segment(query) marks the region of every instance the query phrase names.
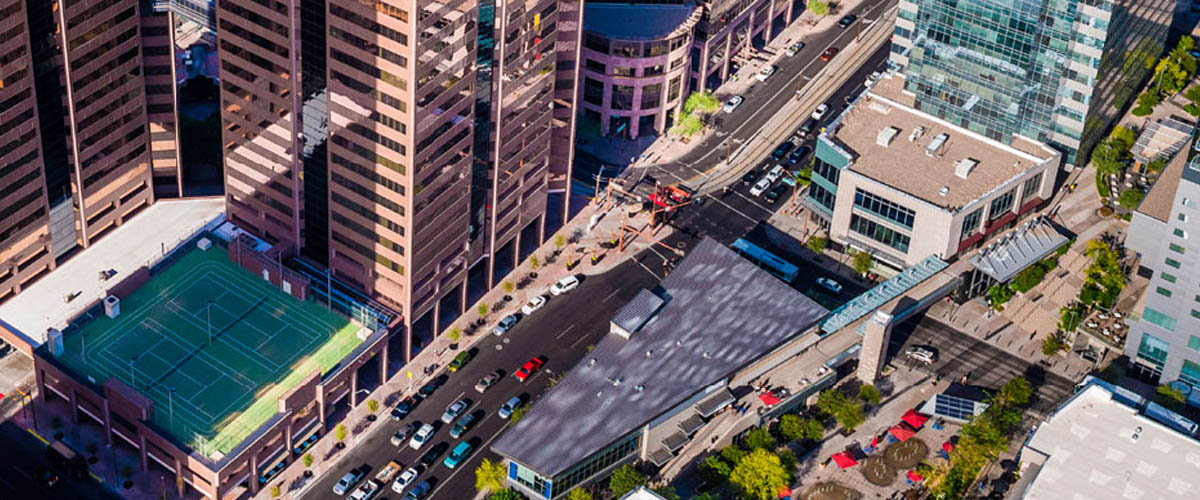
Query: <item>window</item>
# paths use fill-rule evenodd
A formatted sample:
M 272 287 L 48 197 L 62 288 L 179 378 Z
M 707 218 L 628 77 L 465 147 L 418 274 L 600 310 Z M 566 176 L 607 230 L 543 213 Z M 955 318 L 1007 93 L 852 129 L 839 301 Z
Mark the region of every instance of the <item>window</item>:
M 1165 288 L 1161 287 L 1157 287 L 1156 293 L 1157 291 L 1157 293 L 1166 297 L 1171 297 L 1172 293 L 1171 291 Z
M 649 42 L 644 45 L 643 50 L 644 57 L 651 57 L 663 55 L 668 53 L 670 49 L 669 41 L 658 41 L 656 42 Z
M 1184 254 L 1185 253 L 1185 249 L 1181 246 L 1174 243 L 1170 243 L 1169 248 L 1170 250 L 1180 254 Z
M 982 218 L 983 208 L 981 207 L 964 217 L 960 233 L 960 240 L 972 233 L 978 228 L 981 218 Z
M 611 94 L 610 107 L 615 110 L 632 110 L 633 104 L 634 87 L 625 85 L 613 85 Z
M 1194 200 L 1192 200 L 1186 197 L 1185 196 L 1182 200 L 1182 205 L 1188 208 L 1195 209 L 1197 208 L 1197 205 Z
M 682 76 L 678 76 L 671 80 L 669 87 L 669 93 L 667 101 L 670 102 L 674 102 L 680 95 L 681 80 Z
M 840 169 L 825 161 L 820 158 L 816 158 L 813 164 L 813 170 L 814 174 L 818 175 L 827 180 L 834 186 L 836 187 L 839 181 L 840 175 Z
M 1186 231 L 1183 230 L 1178 228 L 1174 228 L 1173 230 L 1173 234 L 1178 237 L 1185 239 L 1187 239 L 1187 235 Z
M 649 110 L 658 108 L 661 102 L 662 86 L 661 82 L 656 84 L 648 85 L 642 87 L 641 100 L 639 110 Z
M 660 75 L 664 73 L 664 69 L 662 65 L 655 65 L 643 67 L 643 76 L 653 76 Z
M 1144 310 L 1143 319 L 1169 331 L 1174 331 L 1178 322 L 1175 318 L 1147 306 Z
M 1186 222 L 1188 221 L 1188 217 L 1185 213 L 1180 213 L 1177 215 L 1177 219 L 1182 222 Z
M 851 214 L 851 218 L 849 229 L 902 252 L 907 253 L 910 241 L 910 237 L 885 226 L 855 214 Z
M 1194 309 L 1190 311 L 1191 316 L 1195 318 L 1200 319 L 1200 311 L 1194 310 Z
M 611 55 L 628 58 L 635 58 L 639 57 L 639 45 L 636 43 L 618 43 L 613 46 Z
M 814 183 L 810 185 L 809 192 L 809 198 L 825 209 L 831 214 L 835 203 L 835 194 L 827 190 L 819 184 Z
M 631 77 L 635 76 L 635 68 L 631 67 L 624 67 L 614 66 L 612 74 L 615 76 L 620 76 Z
M 990 222 L 1000 218 L 1007 214 L 1012 208 L 1015 196 L 1016 188 L 996 198 L 990 203 L 988 221 Z
M 585 77 L 584 86 L 584 93 L 583 97 L 585 102 L 599 106 L 603 106 L 604 96 L 604 83 L 600 81 L 591 78 Z
M 1020 204 L 1023 205 L 1035 195 L 1039 193 L 1040 190 L 1043 173 L 1039 172 L 1038 174 L 1024 182 L 1022 189 L 1021 200 Z
M 1166 264 L 1177 269 L 1181 267 L 1181 263 L 1180 262 L 1170 258 L 1166 258 L 1165 261 Z
M 907 228 L 912 228 L 915 212 L 876 195 L 856 188 L 854 205 L 881 217 L 888 219 Z
M 1193 350 L 1200 351 L 1200 337 L 1193 335 L 1189 336 L 1188 347 Z
M 606 74 L 606 65 L 591 59 L 587 58 L 585 62 L 586 68 L 590 71 L 602 74 Z
M 589 49 L 605 54 L 609 52 L 610 45 L 609 44 L 609 39 L 589 33 L 585 33 L 584 42 L 584 46 Z
M 1138 350 L 1137 356 L 1142 359 L 1157 365 L 1160 369 L 1165 363 L 1169 346 L 1165 341 L 1149 334 L 1143 334 Z
M 1161 278 L 1169 283 L 1176 283 L 1176 277 L 1168 273 L 1163 272 L 1159 274 Z
M 1200 387 L 1200 365 L 1189 360 L 1184 360 L 1180 373 L 1179 380 L 1195 388 Z

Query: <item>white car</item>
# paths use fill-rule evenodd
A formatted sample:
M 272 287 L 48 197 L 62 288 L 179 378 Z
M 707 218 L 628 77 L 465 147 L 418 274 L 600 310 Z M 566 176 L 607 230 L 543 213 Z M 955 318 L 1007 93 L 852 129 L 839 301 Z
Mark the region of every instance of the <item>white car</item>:
M 798 54 L 805 46 L 805 42 L 796 42 L 788 47 L 786 50 L 786 55 L 790 57 Z
M 843 288 L 842 285 L 833 279 L 821 277 L 816 280 L 817 284 L 829 291 L 835 294 L 840 294 Z
M 419 471 L 415 467 L 410 467 L 403 471 L 394 481 L 391 488 L 395 493 L 400 494 L 404 493 L 404 489 L 413 483 L 419 475 Z
M 772 65 L 766 65 L 756 74 L 756 78 L 760 81 L 764 82 L 776 72 L 777 70 L 776 66 Z
M 550 287 L 549 291 L 551 295 L 558 296 L 562 295 L 578 287 L 580 283 L 579 279 L 573 275 L 562 278 L 555 283 Z
M 514 411 L 523 406 L 523 402 L 519 396 L 514 396 L 503 404 L 498 411 L 498 416 L 502 419 L 506 419 L 510 418 Z
M 333 487 L 332 490 L 336 495 L 343 495 L 353 487 L 357 482 L 363 478 L 364 474 L 362 470 L 355 468 L 342 476 Z
M 509 315 L 505 317 L 493 328 L 492 333 L 497 336 L 502 335 L 514 326 L 518 320 L 517 316 L 513 315 Z
M 813 111 L 811 117 L 816 120 L 820 120 L 826 115 L 830 108 L 828 104 L 822 103 Z
M 753 196 L 759 196 L 770 187 L 771 183 L 768 179 L 765 178 L 760 180 L 749 190 L 749 194 Z
M 744 98 L 741 96 L 734 96 L 725 102 L 722 110 L 726 113 L 731 113 L 737 109 L 744 101 Z
M 768 172 L 764 178 L 768 183 L 768 185 L 771 184 L 780 179 L 780 178 L 785 172 L 784 166 L 777 165 Z
M 409 442 L 409 446 L 414 449 L 419 449 L 431 439 L 436 429 L 430 424 L 424 424 L 412 437 Z
M 932 350 L 920 346 L 916 346 L 909 349 L 906 356 L 926 364 L 934 364 L 936 356 Z
M 351 500 L 370 500 L 376 496 L 381 490 L 380 484 L 374 480 L 368 480 L 360 485 L 348 498 Z
M 876 71 L 869 75 L 864 83 L 865 87 L 869 87 L 879 80 L 882 76 L 880 72 Z
M 547 299 L 544 295 L 539 295 L 530 299 L 521 309 L 522 314 L 529 315 L 546 305 Z
M 466 400 L 458 400 L 447 407 L 447 408 L 441 418 L 441 421 L 446 424 L 450 424 L 460 415 L 468 409 L 470 403 Z

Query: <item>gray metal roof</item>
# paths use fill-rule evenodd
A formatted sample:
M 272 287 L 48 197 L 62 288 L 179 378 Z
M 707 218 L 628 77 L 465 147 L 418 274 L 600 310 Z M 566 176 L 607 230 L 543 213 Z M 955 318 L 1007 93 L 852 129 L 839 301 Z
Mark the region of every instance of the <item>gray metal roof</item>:
M 611 322 L 618 327 L 628 332 L 635 332 L 645 325 L 663 305 L 665 301 L 648 290 L 643 289 L 612 318 Z
M 1010 280 L 1025 268 L 1046 257 L 1069 241 L 1068 237 L 1060 233 L 1054 225 L 1039 216 L 1003 237 L 995 243 L 989 245 L 968 259 L 971 265 L 988 276 L 1002 283 Z
M 517 424 L 500 436 L 492 446 L 494 451 L 550 478 L 638 428 L 806 330 L 827 313 L 823 307 L 712 239 L 704 239 L 659 286 L 666 302 L 655 320 L 627 340 L 609 333 L 584 360 L 567 372 L 563 380 L 540 399 Z
M 711 416 L 723 407 L 737 400 L 728 389 L 722 389 L 699 403 L 695 407 L 699 415 L 706 418 Z

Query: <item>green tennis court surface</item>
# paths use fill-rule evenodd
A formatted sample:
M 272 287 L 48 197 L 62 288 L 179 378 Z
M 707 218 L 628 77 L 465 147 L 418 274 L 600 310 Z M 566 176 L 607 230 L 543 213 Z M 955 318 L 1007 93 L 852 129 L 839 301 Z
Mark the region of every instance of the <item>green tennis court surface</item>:
M 315 303 L 300 301 L 231 262 L 219 244 L 206 252 L 192 247 L 181 257 L 120 303 L 121 314 L 114 320 L 101 315 L 64 339 L 65 348 L 60 360 L 81 375 L 93 377 L 98 384 L 110 376 L 132 385 L 155 402 L 154 423 L 203 454 L 227 453 L 278 411 L 278 398 L 317 370 L 323 374 L 362 342 L 356 336 L 359 326 Z

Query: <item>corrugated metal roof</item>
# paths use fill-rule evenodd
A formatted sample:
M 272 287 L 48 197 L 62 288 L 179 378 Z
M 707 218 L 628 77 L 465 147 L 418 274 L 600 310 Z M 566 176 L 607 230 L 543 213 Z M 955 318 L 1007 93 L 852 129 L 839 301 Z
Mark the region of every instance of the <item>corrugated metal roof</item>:
M 612 318 L 612 323 L 627 332 L 633 333 L 642 328 L 654 315 L 666 301 L 647 290 L 643 289 Z

